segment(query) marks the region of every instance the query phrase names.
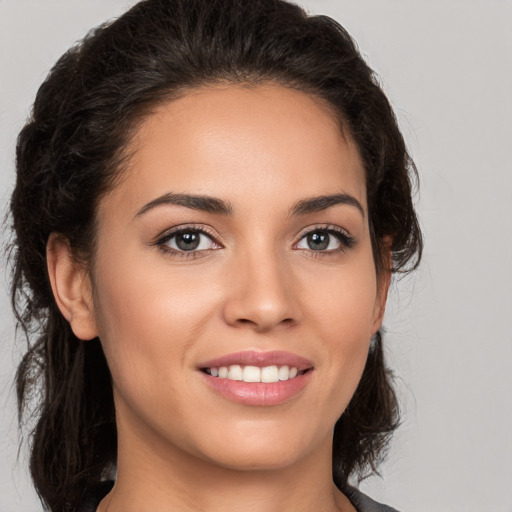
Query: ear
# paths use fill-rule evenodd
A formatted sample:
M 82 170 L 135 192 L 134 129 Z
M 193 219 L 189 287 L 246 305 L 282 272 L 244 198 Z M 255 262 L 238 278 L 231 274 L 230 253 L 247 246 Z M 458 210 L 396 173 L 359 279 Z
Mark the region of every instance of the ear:
M 53 294 L 58 307 L 62 314 L 67 320 L 78 339 L 88 340 L 98 336 L 94 312 L 94 307 L 92 295 L 92 287 L 89 275 L 86 269 L 76 261 L 72 254 L 68 239 L 58 234 L 52 232 L 46 247 L 47 266 Z
M 374 321 L 372 327 L 372 335 L 376 333 L 382 324 L 386 305 L 388 292 L 391 280 L 392 256 L 391 246 L 393 241 L 391 236 L 387 236 L 383 238 L 382 259 L 383 267 L 379 272 L 377 279 L 377 291 L 374 309 Z

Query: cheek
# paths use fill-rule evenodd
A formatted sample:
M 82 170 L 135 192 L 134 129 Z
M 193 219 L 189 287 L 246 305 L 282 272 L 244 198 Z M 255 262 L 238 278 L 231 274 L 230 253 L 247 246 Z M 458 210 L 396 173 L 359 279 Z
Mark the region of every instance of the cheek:
M 128 255 L 116 254 L 112 248 L 105 248 L 104 255 L 95 270 L 95 308 L 100 338 L 115 382 L 120 387 L 132 387 L 135 375 L 139 384 L 157 377 L 163 378 L 174 367 L 186 365 L 194 347 L 193 340 L 198 339 L 208 316 L 212 314 L 212 303 L 215 299 L 212 294 L 202 293 L 199 286 L 200 276 L 185 278 L 177 273 L 148 261 L 144 257 L 134 258 Z
M 186 419 L 190 416 L 190 403 L 195 403 L 194 388 L 185 383 L 198 349 L 197 340 L 206 338 L 205 328 L 212 313 L 215 297 L 198 289 L 200 275 L 186 279 L 163 268 L 120 257 L 114 265 L 105 259 L 97 270 L 97 301 L 95 305 L 98 313 L 100 338 L 112 376 L 118 421 L 128 422 L 132 428 L 140 430 L 143 436 L 147 434 L 145 425 L 152 425 L 152 431 L 180 437 L 184 435 L 181 426 L 189 424 Z M 174 418 L 173 424 L 169 425 L 169 417 Z
M 340 268 L 337 275 L 317 274 L 316 281 L 317 285 L 323 284 L 323 293 L 318 287 L 309 310 L 311 318 L 316 319 L 313 328 L 324 342 L 324 350 L 323 371 L 317 373 L 323 380 L 322 388 L 326 390 L 323 406 L 328 409 L 327 403 L 331 403 L 332 419 L 336 420 L 348 404 L 358 384 L 366 362 L 370 341 L 373 333 L 376 311 L 377 283 L 372 259 L 362 258 L 348 268 Z
M 351 259 L 350 263 L 315 271 L 314 282 L 309 283 L 309 288 L 313 290 L 313 294 L 309 294 L 308 307 L 311 314 L 318 319 L 329 338 L 337 337 L 341 340 L 371 339 L 373 327 L 377 312 L 377 280 L 373 260 L 367 255 L 367 251 L 360 251 L 362 255 L 357 254 Z

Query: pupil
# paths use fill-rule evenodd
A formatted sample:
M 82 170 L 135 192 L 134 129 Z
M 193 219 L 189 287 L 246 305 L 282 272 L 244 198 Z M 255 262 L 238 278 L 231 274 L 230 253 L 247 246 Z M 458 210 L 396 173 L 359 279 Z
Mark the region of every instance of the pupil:
M 196 249 L 198 247 L 200 238 L 197 233 L 189 232 L 178 235 L 176 242 L 177 246 L 182 250 L 188 251 Z
M 328 248 L 329 242 L 329 233 L 324 233 L 318 232 L 308 235 L 307 239 L 309 247 L 314 250 L 324 250 Z

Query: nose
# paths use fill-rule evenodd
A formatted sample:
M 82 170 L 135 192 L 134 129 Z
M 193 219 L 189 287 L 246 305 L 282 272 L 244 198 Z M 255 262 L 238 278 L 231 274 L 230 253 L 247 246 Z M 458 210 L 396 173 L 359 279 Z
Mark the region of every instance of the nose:
M 253 252 L 242 258 L 237 259 L 230 268 L 228 292 L 223 311 L 225 322 L 236 327 L 248 327 L 258 332 L 266 332 L 279 328 L 296 325 L 300 319 L 300 311 L 298 299 L 299 294 L 292 270 L 283 257 L 280 259 L 270 251 Z

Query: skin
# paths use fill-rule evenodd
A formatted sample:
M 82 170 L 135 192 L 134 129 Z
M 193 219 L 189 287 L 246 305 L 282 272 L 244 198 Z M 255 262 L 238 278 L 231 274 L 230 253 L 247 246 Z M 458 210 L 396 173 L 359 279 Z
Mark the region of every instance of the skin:
M 376 274 L 369 233 L 364 172 L 356 146 L 323 102 L 304 93 L 269 84 L 262 86 L 218 86 L 201 88 L 161 107 L 141 124 L 129 148 L 134 153 L 123 179 L 99 204 L 97 250 L 90 271 L 74 263 L 66 242 L 54 235 L 48 246 L 49 271 L 56 300 L 78 338 L 90 339 L 99 335 L 112 373 L 119 439 L 118 475 L 115 487 L 99 506 L 99 512 L 181 511 L 356 510 L 331 481 L 332 434 L 335 423 L 352 397 L 364 368 L 371 337 L 381 324 L 390 276 Z M 311 360 L 314 366 L 305 389 L 283 404 L 265 407 L 233 402 L 207 386 L 198 366 L 202 361 L 245 350 L 285 350 Z M 233 212 L 229 215 L 201 211 L 173 204 L 147 205 L 167 193 L 205 195 L 229 202 Z M 174 238 L 158 245 L 162 236 L 178 225 L 207 229 L 199 250 L 177 253 Z M 348 194 L 361 205 L 362 211 L 352 204 L 339 204 L 307 214 L 290 215 L 290 211 L 299 200 L 340 193 Z M 354 239 L 350 247 L 329 234 L 329 250 L 312 249 L 305 234 L 320 229 L 337 229 Z

